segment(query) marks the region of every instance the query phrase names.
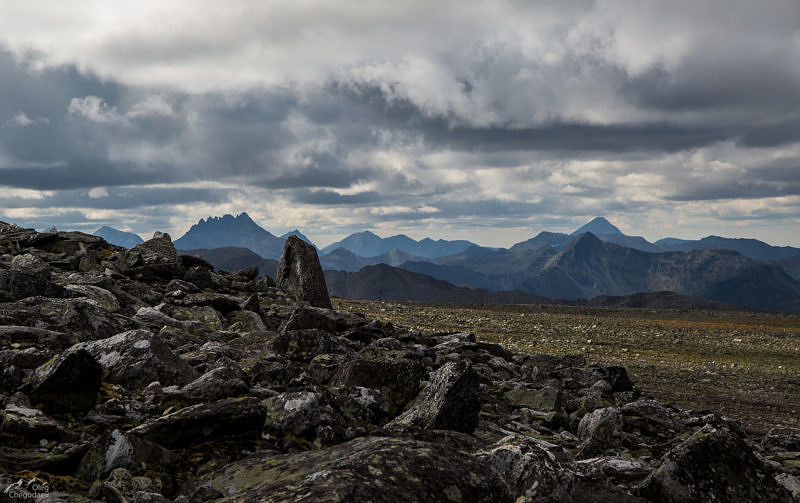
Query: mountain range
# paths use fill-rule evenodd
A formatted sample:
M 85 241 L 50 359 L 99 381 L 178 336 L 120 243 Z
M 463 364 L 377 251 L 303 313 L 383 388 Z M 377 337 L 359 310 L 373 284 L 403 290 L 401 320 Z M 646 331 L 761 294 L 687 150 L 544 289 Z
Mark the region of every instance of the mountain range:
M 603 217 L 598 217 L 569 234 L 544 231 L 507 249 L 482 247 L 466 240 L 450 241 L 426 238 L 418 241 L 402 234 L 383 238 L 369 231 L 356 233 L 319 250 L 320 261 L 330 278 L 328 286 L 332 294 L 351 298 L 379 298 L 387 300 L 435 300 L 447 302 L 538 302 L 542 299 L 561 299 L 573 303 L 588 299 L 627 298 L 636 294 L 670 291 L 684 299 L 701 298 L 705 301 L 775 309 L 800 307 L 800 248 L 773 246 L 755 239 L 735 239 L 711 236 L 698 240 L 667 238 L 652 243 L 639 236 L 628 236 Z M 202 219 L 174 244 L 184 253 L 200 255 L 219 268 L 229 270 L 255 265 L 272 277 L 286 237 L 296 235 L 310 242 L 298 229 L 278 237 L 259 226 L 246 213 Z M 647 302 L 667 301 L 677 305 L 693 302 L 662 297 L 646 296 Z
M 434 240 L 427 238 L 417 241 L 405 235 L 399 235 L 383 238 L 369 231 L 365 231 L 348 236 L 342 240 L 328 245 L 321 250 L 322 254 L 326 255 L 340 248 L 344 248 L 361 257 L 370 257 L 382 255 L 395 249 L 402 252 L 419 257 L 432 258 L 455 254 L 477 245 L 471 242 L 463 240 L 449 241 L 440 239 Z
M 137 234 L 120 230 L 107 226 L 102 226 L 94 232 L 94 235 L 101 237 L 109 243 L 127 248 L 130 248 L 143 242 L 143 239 Z

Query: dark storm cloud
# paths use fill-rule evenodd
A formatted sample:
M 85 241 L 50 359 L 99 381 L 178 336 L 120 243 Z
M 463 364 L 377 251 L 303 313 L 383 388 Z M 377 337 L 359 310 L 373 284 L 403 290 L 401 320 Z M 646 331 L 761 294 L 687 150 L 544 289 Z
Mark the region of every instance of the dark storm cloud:
M 697 176 L 677 181 L 678 191 L 667 199 L 681 201 L 731 200 L 738 199 L 765 198 L 800 195 L 800 158 L 788 158 L 777 161 L 765 166 L 733 171 L 727 176 L 716 179 L 708 179 Z
M 389 220 L 417 225 L 430 219 L 483 222 L 517 226 L 538 217 L 543 223 L 605 212 L 663 216 L 671 210 L 686 212 L 686 201 L 737 201 L 755 216 L 751 199 L 800 196 L 796 159 L 800 132 L 800 54 L 797 47 L 797 2 L 772 0 L 763 5 L 744 2 L 661 3 L 644 6 L 619 2 L 492 3 L 484 4 L 401 2 L 370 7 L 344 0 L 332 8 L 255 3 L 244 17 L 177 1 L 109 12 L 102 20 L 83 4 L 60 5 L 47 12 L 21 6 L 18 11 L 42 20 L 24 31 L 0 15 L 0 42 L 11 48 L 0 55 L 0 186 L 9 188 L 0 198 L 17 215 L 38 215 L 52 206 L 57 223 L 80 218 L 73 208 L 130 214 L 156 206 L 164 211 L 142 218 L 161 226 L 178 206 L 225 212 L 233 205 L 273 206 L 263 211 L 281 219 L 294 215 L 332 227 Z M 44 51 L 20 58 L 22 47 L 37 47 Z M 212 182 L 237 189 L 205 189 Z M 180 14 L 186 7 L 199 14 L 188 18 Z
M 164 165 L 156 166 L 114 162 L 107 159 L 92 159 L 88 160 L 72 160 L 63 165 L 40 167 L 33 166 L 0 168 L 0 183 L 9 187 L 49 190 L 70 189 L 133 184 L 147 184 L 186 181 L 182 174 L 176 173 L 172 166 Z
M 271 189 L 284 189 L 312 187 L 348 188 L 356 183 L 371 179 L 379 175 L 374 169 L 363 168 L 357 169 L 350 169 L 339 165 L 339 159 L 333 156 L 327 155 L 325 156 L 313 156 L 315 164 L 311 166 L 305 166 L 294 168 L 288 172 L 275 174 L 268 178 L 254 178 L 249 183 Z

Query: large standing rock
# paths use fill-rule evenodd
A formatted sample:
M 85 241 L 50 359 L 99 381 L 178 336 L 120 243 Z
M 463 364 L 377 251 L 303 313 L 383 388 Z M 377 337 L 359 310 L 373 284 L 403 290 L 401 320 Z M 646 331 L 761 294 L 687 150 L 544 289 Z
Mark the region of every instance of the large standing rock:
M 479 377 L 469 364 L 461 362 L 449 362 L 441 367 L 431 375 L 430 382 L 400 416 L 387 425 L 391 430 L 413 425 L 425 429 L 448 429 L 471 434 L 477 426 L 481 404 L 479 396 Z
M 148 279 L 171 279 L 182 276 L 185 271 L 181 259 L 176 250 L 168 233 L 156 232 L 151 239 L 133 247 L 124 254 L 122 267 L 128 270 L 133 274 L 139 274 Z
M 154 381 L 158 381 L 163 385 L 184 385 L 197 377 L 196 371 L 185 361 L 175 355 L 164 341 L 147 330 L 140 329 L 124 332 L 105 339 L 76 345 L 75 348 L 84 348 L 95 357 L 103 368 L 107 381 L 113 383 L 133 388 L 145 386 Z
M 332 308 L 324 276 L 317 253 L 314 247 L 295 236 L 289 236 L 286 241 L 284 251 L 279 263 L 276 282 L 279 287 L 292 294 L 298 299 L 307 302 L 314 307 Z
M 85 412 L 94 406 L 100 388 L 103 369 L 92 355 L 83 348 L 66 350 L 62 355 L 41 366 L 36 370 L 32 379 L 30 397 L 34 403 L 43 403 L 45 411 L 68 412 Z
M 403 439 L 367 437 L 357 439 L 328 448 L 293 454 L 265 457 L 255 457 L 230 464 L 200 482 L 218 490 L 227 501 L 246 502 L 392 502 L 471 502 L 500 503 L 513 501 L 505 484 L 490 466 L 472 456 L 443 445 Z
M 701 501 L 732 502 L 785 502 L 792 501 L 791 493 L 775 481 L 773 470 L 758 459 L 742 438 L 728 431 L 707 425 L 664 455 L 661 466 L 644 481 L 640 488 L 640 495 L 658 503 L 677 503 Z

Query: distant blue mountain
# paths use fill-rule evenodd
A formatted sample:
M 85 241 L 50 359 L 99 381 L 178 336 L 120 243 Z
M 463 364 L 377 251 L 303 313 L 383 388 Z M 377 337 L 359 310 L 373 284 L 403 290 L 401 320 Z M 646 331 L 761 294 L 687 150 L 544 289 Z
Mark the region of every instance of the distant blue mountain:
M 534 249 L 545 246 L 550 246 L 557 250 L 563 249 L 578 236 L 587 232 L 591 233 L 603 241 L 638 250 L 655 253 L 662 251 L 657 246 L 640 236 L 629 236 L 624 234 L 606 219 L 602 217 L 597 217 L 591 221 L 570 234 L 558 233 L 543 231 L 533 238 L 513 245 L 510 250 Z
M 301 233 L 297 228 L 293 230 L 288 232 L 280 236 L 280 240 L 281 239 L 285 241 L 288 237 L 293 235 L 310 244 L 316 249 L 318 248 L 311 240 Z
M 343 248 L 361 257 L 373 257 L 384 254 L 394 249 L 419 257 L 428 258 L 435 258 L 459 253 L 477 244 L 464 240 L 449 241 L 440 239 L 434 240 L 427 238 L 417 241 L 405 235 L 399 235 L 383 238 L 369 231 L 364 231 L 359 233 L 353 234 L 338 242 L 329 245 L 320 250 L 324 254 L 328 254 L 339 248 Z
M 357 272 L 364 267 L 381 263 L 396 267 L 416 258 L 412 255 L 397 249 L 393 249 L 383 254 L 372 257 L 361 257 L 344 248 L 338 248 L 328 254 L 321 257 L 320 261 L 324 270 L 339 270 L 351 272 Z
M 750 258 L 778 260 L 800 255 L 800 248 L 786 246 L 780 247 L 770 245 L 757 239 L 729 238 L 711 235 L 699 240 L 683 240 L 672 238 L 666 238 L 658 241 L 654 244 L 662 251 L 682 251 L 687 252 L 695 250 L 718 249 L 732 250 Z
M 143 240 L 139 235 L 129 232 L 123 231 L 107 226 L 103 226 L 93 233 L 95 235 L 101 237 L 111 244 L 128 248 L 135 246 L 143 242 Z
M 277 259 L 282 256 L 285 240 L 272 234 L 255 223 L 246 212 L 235 217 L 228 214 L 221 217 L 211 217 L 201 220 L 190 228 L 185 234 L 174 242 L 176 248 L 180 250 L 209 249 L 224 247 L 240 247 L 247 248 L 264 258 Z
M 575 237 L 587 232 L 594 234 L 595 236 L 610 235 L 614 234 L 619 235 L 623 234 L 619 229 L 603 217 L 596 217 L 588 223 L 584 225 L 570 234 L 571 236 Z

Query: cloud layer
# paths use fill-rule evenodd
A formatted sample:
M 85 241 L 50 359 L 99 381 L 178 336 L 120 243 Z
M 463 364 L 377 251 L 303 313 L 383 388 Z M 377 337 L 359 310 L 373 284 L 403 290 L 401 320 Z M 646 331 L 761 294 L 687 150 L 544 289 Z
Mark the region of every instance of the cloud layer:
M 144 233 L 160 228 L 179 234 L 200 217 L 245 210 L 275 233 L 297 227 L 323 243 L 364 228 L 422 236 L 469 238 L 485 244 L 509 245 L 543 229 L 570 230 L 594 215 L 606 215 L 627 232 L 648 237 L 721 235 L 758 237 L 781 245 L 800 243 L 800 5 L 776 0 L 767 5 L 750 2 L 664 2 L 656 5 L 633 2 L 393 2 L 239 2 L 235 8 L 215 2 L 137 2 L 125 7 L 104 2 L 18 3 L 0 9 L 0 218 L 38 227 L 55 226 L 92 230 L 104 223 Z

